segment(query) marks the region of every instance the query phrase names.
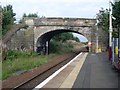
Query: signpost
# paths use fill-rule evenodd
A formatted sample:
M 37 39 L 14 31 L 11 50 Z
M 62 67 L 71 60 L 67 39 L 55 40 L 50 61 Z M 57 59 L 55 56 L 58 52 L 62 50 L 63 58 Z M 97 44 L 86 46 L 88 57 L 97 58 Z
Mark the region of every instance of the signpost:
M 96 24 L 96 53 L 98 53 L 98 24 L 99 22 L 97 17 Z
M 91 48 L 92 44 L 91 42 L 88 42 L 89 52 L 91 52 Z

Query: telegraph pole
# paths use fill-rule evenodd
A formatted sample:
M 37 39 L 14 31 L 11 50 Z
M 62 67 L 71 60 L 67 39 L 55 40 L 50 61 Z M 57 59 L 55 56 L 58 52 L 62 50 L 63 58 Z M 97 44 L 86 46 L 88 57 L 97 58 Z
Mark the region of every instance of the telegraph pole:
M 112 10 L 111 1 L 109 1 L 109 60 L 111 60 L 112 56 L 112 31 L 113 33 L 112 26 Z

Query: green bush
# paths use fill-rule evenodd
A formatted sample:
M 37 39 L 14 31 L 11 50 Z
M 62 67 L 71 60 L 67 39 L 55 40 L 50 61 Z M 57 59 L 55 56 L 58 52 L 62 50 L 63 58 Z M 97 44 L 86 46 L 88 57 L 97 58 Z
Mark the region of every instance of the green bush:
M 58 53 L 58 54 L 70 52 L 73 50 L 73 46 L 69 44 L 60 42 L 51 41 L 50 44 L 50 53 Z
M 17 58 L 17 52 L 13 50 L 9 50 L 7 51 L 7 55 L 6 59 L 13 60 L 15 58 Z
M 70 32 L 66 32 L 68 33 L 60 33 L 53 37 L 50 42 L 50 53 L 60 53 L 58 54 L 62 53 L 71 52 L 73 50 L 73 46 L 66 43 L 67 40 L 74 40 L 78 42 L 79 42 L 79 39 L 73 36 L 74 35 Z
M 62 44 L 59 42 L 51 41 L 50 44 L 50 53 L 60 53 L 61 47 L 62 49 Z
M 7 57 L 6 58 L 7 60 L 11 60 L 16 59 L 20 57 L 34 57 L 38 55 L 37 53 L 29 52 L 20 51 L 12 50 L 8 50 L 7 53 Z

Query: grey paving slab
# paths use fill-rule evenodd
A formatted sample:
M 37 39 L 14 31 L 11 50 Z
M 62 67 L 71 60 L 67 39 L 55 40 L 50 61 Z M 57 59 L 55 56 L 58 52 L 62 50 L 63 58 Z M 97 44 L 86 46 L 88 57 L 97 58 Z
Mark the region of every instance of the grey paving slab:
M 120 83 L 119 82 L 120 77 L 119 73 L 112 69 L 112 66 L 108 59 L 108 53 L 106 52 L 101 53 L 97 54 L 89 53 L 85 61 L 79 74 L 78 75 L 78 76 L 73 86 L 73 88 L 118 88 Z

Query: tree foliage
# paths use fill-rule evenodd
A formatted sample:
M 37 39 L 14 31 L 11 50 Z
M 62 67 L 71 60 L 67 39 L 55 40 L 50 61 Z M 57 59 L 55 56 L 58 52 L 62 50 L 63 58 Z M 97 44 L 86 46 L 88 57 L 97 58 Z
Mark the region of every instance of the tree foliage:
M 65 42 L 67 40 L 74 40 L 78 42 L 80 42 L 78 38 L 73 36 L 73 34 L 69 32 L 67 33 L 61 33 L 53 37 L 53 40 L 58 41 Z
M 67 40 L 74 40 L 78 42 L 80 42 L 78 38 L 73 36 L 73 34 L 69 32 L 67 33 L 62 33 L 58 34 L 52 38 L 51 42 L 50 43 L 50 52 L 53 53 L 67 52 L 71 52 L 71 51 L 73 48 L 73 46 L 66 43 Z
M 39 16 L 35 13 L 31 14 L 28 14 L 27 18 L 28 17 L 37 17 Z
M 24 13 L 21 20 L 18 22 L 21 23 L 24 21 L 24 18 L 31 18 L 40 17 L 36 14 L 38 13 L 29 13 L 28 15 L 25 13 Z
M 37 13 L 29 13 L 28 16 L 25 12 L 23 15 L 23 19 L 25 17 L 38 17 Z
M 108 9 L 104 10 L 103 7 L 98 14 L 97 16 L 99 21 L 99 25 L 98 23 L 99 27 L 103 27 L 101 28 L 107 32 L 109 32 L 109 10 Z M 114 29 L 115 28 L 118 30 L 117 28 L 120 27 L 120 0 L 119 2 L 114 2 L 116 3 L 112 4 L 113 13 L 112 11 L 113 15 L 112 13 L 113 17 L 115 17 L 115 19 L 111 20 L 114 22 L 112 24 Z M 116 32 L 117 31 L 113 31 L 113 37 L 118 37 L 118 31 Z
M 113 12 L 112 11 L 114 18 L 115 16 L 115 20 L 113 20 L 113 27 L 116 28 L 117 28 L 117 31 L 113 32 L 113 36 L 116 37 L 118 37 L 118 32 L 118 28 L 120 28 L 120 1 L 118 2 L 114 2 L 116 3 L 112 4 Z
M 12 5 L 8 5 L 2 8 L 3 19 L 2 17 L 2 33 L 3 35 L 6 34 L 7 31 L 10 30 L 12 24 L 13 26 L 15 19 L 15 15 L 16 15 L 13 11 Z
M 108 9 L 104 10 L 102 7 L 101 9 L 97 15 L 99 21 L 98 26 L 102 28 L 104 31 L 108 32 L 109 28 L 109 13 Z
M 114 27 L 118 27 L 116 26 L 120 25 L 120 1 L 118 2 L 116 2 L 112 5 L 113 9 L 113 15 L 116 19 L 114 21 Z

